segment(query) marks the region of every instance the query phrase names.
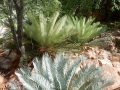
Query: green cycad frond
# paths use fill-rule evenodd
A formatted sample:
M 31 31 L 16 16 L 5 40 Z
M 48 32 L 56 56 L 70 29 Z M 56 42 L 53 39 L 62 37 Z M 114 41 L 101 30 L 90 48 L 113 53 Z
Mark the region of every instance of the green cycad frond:
M 68 18 L 69 20 L 68 24 L 69 23 L 70 23 L 74 26 L 73 27 L 72 29 L 76 32 L 70 39 L 71 42 L 80 43 L 81 43 L 81 45 L 89 41 L 90 40 L 104 31 L 105 31 L 105 28 L 98 26 L 101 24 L 98 22 L 94 23 L 93 24 L 94 20 L 95 19 L 91 18 L 86 19 L 85 17 L 83 18 L 78 19 L 77 17 L 72 17 Z
M 112 40 L 112 37 L 106 36 L 108 37 L 102 37 L 91 41 L 86 44 L 90 46 L 95 46 L 95 45 L 103 47 L 107 47 L 108 46 L 105 42 L 105 41 L 109 41 Z
M 64 16 L 59 19 L 58 20 L 59 12 L 56 12 L 51 18 L 47 19 L 47 17 L 45 17 L 42 13 L 39 18 L 36 18 L 32 15 L 28 15 L 28 19 L 30 20 L 31 24 L 31 25 L 27 23 L 24 23 L 24 28 L 27 35 L 37 42 L 39 46 L 50 47 L 53 45 L 54 45 L 62 41 L 67 37 L 68 37 L 68 32 L 69 32 L 71 27 L 66 28 L 64 27 L 67 27 L 66 22 L 67 16 Z
M 106 28 L 102 26 L 101 27 L 99 22 L 95 22 L 94 24 L 94 19 L 90 17 L 90 18 L 87 19 L 83 17 L 79 19 L 76 17 L 70 16 L 72 17 L 68 17 L 67 20 L 67 24 L 72 26 L 71 30 L 72 32 L 71 36 L 70 34 L 68 38 L 66 38 L 66 41 L 61 43 L 61 47 L 57 47 L 61 49 L 58 50 L 64 51 L 62 50 L 66 51 L 70 51 L 71 50 L 73 52 L 80 52 L 82 46 L 87 45 L 101 45 L 105 44 L 101 42 L 102 40 L 102 38 L 99 40 L 96 39 L 95 41 L 92 39 L 99 35 L 106 30 Z M 98 43 L 95 43 L 96 42 Z
M 54 61 L 46 54 L 45 54 L 42 59 L 42 63 L 40 63 L 36 57 L 33 62 L 34 63 L 33 66 L 35 67 L 33 72 L 30 72 L 26 66 L 26 69 L 22 67 L 22 68 L 15 72 L 19 79 L 22 83 L 28 90 L 33 90 L 31 89 L 38 90 L 101 90 L 105 87 L 109 85 L 111 85 L 110 80 L 109 82 L 110 79 L 107 80 L 103 78 L 101 74 L 102 70 L 102 67 L 97 67 L 95 66 L 91 63 L 86 66 L 85 66 L 78 71 L 78 73 L 76 73 L 76 69 L 80 67 L 82 61 L 86 59 L 85 56 L 79 56 L 81 57 L 76 60 L 74 60 L 71 62 L 69 61 L 69 57 L 67 57 L 65 58 L 62 54 L 58 54 L 55 58 L 55 61 Z M 39 70 L 41 71 L 38 71 Z

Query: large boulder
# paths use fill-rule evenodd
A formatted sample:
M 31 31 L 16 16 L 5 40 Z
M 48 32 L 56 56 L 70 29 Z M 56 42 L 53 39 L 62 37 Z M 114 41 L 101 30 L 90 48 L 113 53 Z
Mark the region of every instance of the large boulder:
M 119 87 L 120 87 L 120 77 L 116 68 L 114 67 L 109 66 L 111 65 L 103 65 L 104 70 L 103 75 L 104 77 L 108 78 L 110 75 L 112 77 L 111 80 L 114 84 L 105 88 L 105 90 L 113 90 Z

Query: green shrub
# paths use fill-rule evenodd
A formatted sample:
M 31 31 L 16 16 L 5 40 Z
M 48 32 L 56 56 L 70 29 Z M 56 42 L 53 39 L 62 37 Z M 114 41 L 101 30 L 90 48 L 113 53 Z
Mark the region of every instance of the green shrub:
M 95 19 L 91 18 L 86 19 L 85 17 L 83 18 L 78 19 L 77 17 L 73 18 L 75 17 L 70 17 L 68 21 L 70 21 L 67 23 L 69 23 L 74 27 L 72 28 L 75 33 L 70 37 L 69 41 L 73 43 L 80 43 L 78 44 L 82 45 L 86 43 L 95 37 L 99 35 L 106 30 L 104 27 L 101 27 L 99 22 L 95 22 L 94 24 L 94 20 Z
M 59 18 L 59 12 L 56 12 L 53 16 L 49 18 L 49 19 L 42 14 L 41 13 L 39 18 L 35 17 L 34 16 L 30 14 L 28 16 L 29 21 L 30 19 L 31 24 L 25 22 L 24 24 L 24 28 L 25 32 L 27 35 L 29 37 L 34 40 L 41 49 L 43 49 L 42 51 L 46 50 L 46 51 L 51 48 L 54 48 L 55 45 L 60 43 L 65 40 L 66 40 L 66 38 L 70 35 L 70 31 L 72 27 L 72 26 L 66 24 L 67 16 L 62 16 L 64 17 Z
M 44 15 L 49 17 L 50 16 L 54 14 L 55 12 L 60 10 L 61 8 L 61 3 L 57 0 L 24 0 L 24 9 L 25 7 L 24 12 L 27 13 L 31 13 L 35 15 L 33 16 L 39 16 L 39 14 L 44 13 Z
M 59 49 L 64 50 L 68 50 L 68 49 L 72 50 L 72 48 L 77 48 L 77 49 L 89 42 L 91 40 L 98 35 L 99 35 L 107 29 L 103 27 L 101 27 L 99 22 L 94 23 L 94 19 L 93 18 L 89 18 L 87 19 L 84 17 L 83 17 L 79 19 L 76 17 L 70 16 L 72 17 L 65 16 L 61 17 L 60 19 L 59 14 L 58 12 L 54 14 L 53 17 L 49 18 L 46 17 L 42 14 L 41 13 L 39 18 L 35 17 L 32 15 L 28 15 L 29 23 L 27 22 L 24 23 L 24 29 L 27 36 L 34 40 L 38 45 L 38 46 L 40 49 L 40 51 L 48 52 L 50 51 L 54 51 Z

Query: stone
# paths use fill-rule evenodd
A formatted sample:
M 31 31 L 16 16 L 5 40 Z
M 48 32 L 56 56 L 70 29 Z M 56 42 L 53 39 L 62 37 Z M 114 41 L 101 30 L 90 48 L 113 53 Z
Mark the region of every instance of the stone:
M 107 90 L 113 90 L 119 87 L 120 85 L 120 77 L 116 68 L 112 67 L 111 66 L 106 64 L 107 65 L 103 65 L 104 70 L 103 75 L 105 78 L 109 77 L 110 75 L 112 77 L 111 80 L 113 83 L 114 81 L 113 85 L 108 86 L 104 89 Z
M 96 57 L 96 53 L 94 51 L 90 50 L 88 50 L 86 54 L 87 55 L 89 59 L 95 59 Z
M 120 62 L 116 61 L 113 61 L 112 63 L 114 68 L 115 67 L 118 71 L 119 74 L 120 72 Z
M 106 58 L 107 59 L 98 59 L 99 62 L 101 66 L 105 64 L 112 66 L 113 66 L 110 60 Z
M 8 90 L 6 87 L 6 82 L 9 81 L 0 75 L 0 90 Z
M 113 55 L 108 58 L 112 61 L 119 61 L 120 63 L 120 53 L 112 53 L 112 54 Z
M 111 56 L 111 53 L 105 50 L 101 49 L 100 48 L 100 53 L 98 54 L 98 58 L 101 59 L 106 59 L 107 58 L 108 60 L 109 56 Z

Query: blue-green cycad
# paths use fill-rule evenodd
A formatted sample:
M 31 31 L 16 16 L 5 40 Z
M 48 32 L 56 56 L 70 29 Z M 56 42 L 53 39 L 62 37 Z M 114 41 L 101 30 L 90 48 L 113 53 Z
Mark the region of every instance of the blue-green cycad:
M 18 70 L 15 72 L 19 79 L 25 87 L 28 90 L 101 90 L 105 87 L 111 84 L 108 79 L 108 82 L 107 79 L 103 79 L 101 75 L 102 69 L 101 67 L 97 67 L 92 64 L 90 64 L 84 67 L 77 72 L 76 73 L 76 69 L 80 67 L 81 63 L 86 59 L 86 57 L 82 55 L 76 60 L 74 60 L 70 62 L 70 60 L 67 56 L 66 58 L 61 54 L 56 55 L 54 62 L 47 54 L 43 55 L 42 60 L 39 61 L 38 58 L 34 58 L 33 63 L 34 68 L 32 72 L 31 73 L 28 67 L 23 67 Z
M 56 44 L 57 44 L 61 42 L 67 38 L 69 34 L 67 33 L 70 33 L 71 27 L 71 26 L 66 24 L 66 22 L 67 16 L 64 16 L 58 19 L 59 15 L 59 12 L 57 12 L 50 18 L 49 19 L 42 14 L 40 14 L 39 18 L 34 17 L 34 16 L 29 14 L 28 17 L 29 21 L 30 19 L 31 24 L 25 23 L 24 24 L 24 28 L 27 35 L 35 41 L 36 41 L 36 42 L 39 46 L 40 47 L 49 48 L 47 47 L 52 47 Z

